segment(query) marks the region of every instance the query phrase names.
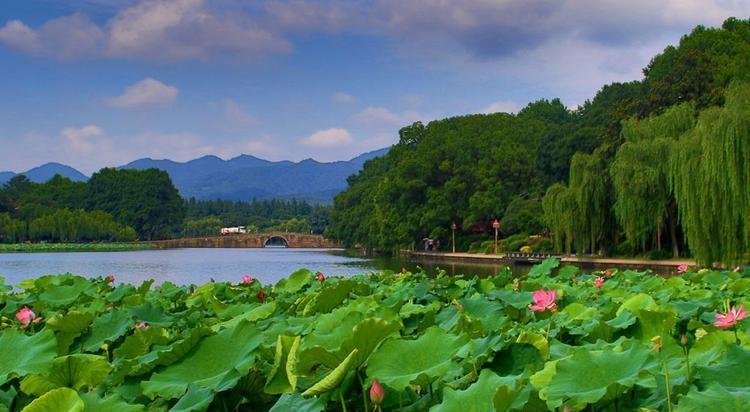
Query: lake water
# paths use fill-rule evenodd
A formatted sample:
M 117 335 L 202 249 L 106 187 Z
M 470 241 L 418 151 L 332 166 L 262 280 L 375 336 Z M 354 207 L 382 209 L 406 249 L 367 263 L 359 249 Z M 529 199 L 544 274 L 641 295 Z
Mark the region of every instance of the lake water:
M 88 277 L 115 275 L 118 282 L 138 283 L 153 278 L 159 283 L 169 281 L 179 284 L 201 284 L 210 280 L 238 282 L 245 273 L 251 275 L 265 284 L 274 283 L 301 268 L 307 268 L 314 272 L 319 271 L 329 276 L 334 275 L 350 276 L 386 269 L 400 271 L 403 266 L 412 271 L 421 268 L 433 273 L 441 268 L 452 274 L 473 274 L 486 275 L 497 273 L 503 266 L 441 263 L 409 260 L 401 258 L 382 258 L 374 259 L 345 256 L 341 250 L 267 248 L 263 249 L 176 249 L 115 252 L 0 253 L 0 274 L 8 284 L 15 284 L 22 280 L 48 274 L 71 273 Z

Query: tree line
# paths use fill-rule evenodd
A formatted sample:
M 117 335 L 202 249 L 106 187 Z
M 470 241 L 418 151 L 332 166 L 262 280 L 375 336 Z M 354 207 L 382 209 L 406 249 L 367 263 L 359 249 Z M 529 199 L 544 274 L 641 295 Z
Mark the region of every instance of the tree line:
M 267 200 L 247 202 L 238 201 L 182 199 L 167 173 L 156 169 L 140 170 L 105 168 L 96 173 L 87 182 L 75 182 L 59 175 L 44 183 L 33 183 L 23 175 L 15 176 L 0 189 L 0 242 L 11 243 L 28 241 L 77 242 L 150 240 L 184 236 L 217 235 L 221 227 L 234 226 L 245 226 L 251 231 L 266 231 L 273 230 L 322 233 L 328 224 L 329 206 L 314 205 L 298 200 Z
M 141 171 L 106 168 L 94 174 L 87 182 L 75 182 L 59 175 L 44 183 L 32 183 L 24 175 L 15 176 L 0 189 L 0 241 L 7 242 L 34 241 L 64 241 L 69 242 L 92 241 L 125 241 L 138 239 L 149 240 L 169 237 L 179 232 L 185 213 L 184 203 L 166 172 L 155 169 Z
M 653 256 L 693 256 L 703 263 L 730 262 L 745 258 L 750 247 L 750 226 L 746 223 L 750 194 L 745 188 L 750 178 L 750 128 L 748 107 L 750 72 L 750 20 L 729 19 L 719 28 L 697 27 L 675 47 L 669 46 L 645 67 L 643 80 L 605 85 L 593 98 L 574 110 L 567 109 L 558 99 L 534 101 L 515 114 L 501 113 L 463 116 L 407 126 L 399 131 L 399 141 L 387 155 L 368 161 L 362 171 L 348 180 L 349 188 L 335 198 L 328 235 L 335 240 L 387 252 L 414 245 L 426 237 L 439 239 L 445 249 L 450 245 L 451 223 L 457 224 L 458 249 L 466 249 L 471 242 L 492 233 L 492 221 L 499 218 L 502 237 L 521 233 L 549 235 L 557 252 L 631 255 L 648 252 Z
M 245 226 L 249 232 L 266 231 L 311 232 L 321 234 L 328 226 L 330 206 L 309 203 L 305 201 L 294 199 L 287 201 L 277 199 L 245 201 L 217 200 L 197 200 L 191 197 L 186 203 L 186 220 L 183 232 L 184 236 L 204 236 L 218 233 L 221 227 Z

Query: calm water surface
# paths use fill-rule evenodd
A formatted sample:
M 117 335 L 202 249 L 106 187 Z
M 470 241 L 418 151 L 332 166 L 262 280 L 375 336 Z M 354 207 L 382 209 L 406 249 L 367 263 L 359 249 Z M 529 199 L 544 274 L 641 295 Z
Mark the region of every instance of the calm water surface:
M 88 277 L 115 275 L 118 282 L 138 283 L 153 278 L 159 283 L 169 281 L 179 284 L 201 284 L 210 280 L 238 282 L 244 274 L 250 274 L 265 283 L 274 283 L 301 268 L 305 268 L 331 275 L 347 276 L 389 269 L 399 272 L 403 266 L 410 270 L 423 269 L 433 273 L 442 269 L 453 274 L 469 274 L 490 275 L 498 272 L 503 266 L 440 263 L 421 261 L 409 261 L 402 258 L 374 259 L 345 256 L 342 250 L 268 248 L 264 249 L 179 249 L 112 252 L 0 253 L 0 274 L 8 284 L 15 284 L 22 280 L 48 274 L 71 273 Z

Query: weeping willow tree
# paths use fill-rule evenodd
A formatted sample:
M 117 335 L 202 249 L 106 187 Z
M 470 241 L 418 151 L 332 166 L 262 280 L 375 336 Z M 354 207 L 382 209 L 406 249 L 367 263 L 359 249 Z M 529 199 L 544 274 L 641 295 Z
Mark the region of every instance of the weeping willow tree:
M 606 148 L 600 148 L 592 154 L 578 153 L 571 158 L 569 188 L 574 194 L 578 208 L 577 213 L 579 217 L 577 226 L 576 247 L 578 251 L 589 250 L 591 254 L 596 254 L 597 246 L 603 240 L 611 225 L 611 184 L 608 171 L 608 164 L 603 154 Z
M 663 114 L 641 120 L 633 119 L 623 122 L 622 135 L 625 142 L 619 149 L 610 169 L 615 195 L 614 211 L 617 219 L 629 241 L 640 246 L 640 250 L 647 250 L 652 244 L 646 243 L 655 240 L 656 249 L 662 249 L 662 227 L 668 227 L 673 255 L 679 257 L 679 240 L 677 236 L 677 220 L 676 203 L 669 187 L 669 166 L 668 159 L 677 138 L 694 127 L 695 122 L 694 105 L 687 103 L 670 108 Z
M 750 247 L 750 193 L 747 186 L 750 182 L 750 84 L 736 83 L 730 86 L 725 95 L 725 105 L 720 108 L 711 108 L 702 112 L 695 127 L 680 139 L 670 160 L 670 183 L 679 207 L 681 222 L 686 233 L 687 241 L 697 260 L 705 265 L 720 262 L 729 264 L 741 259 Z
M 599 149 L 593 154 L 577 153 L 571 160 L 569 185 L 555 184 L 549 188 L 543 200 L 543 208 L 546 222 L 551 230 L 556 250 L 571 253 L 573 245 L 578 252 L 588 251 L 593 254 L 597 252 L 597 245 L 603 246 L 605 237 L 612 227 L 611 210 L 611 188 L 606 159 L 603 155 L 604 149 Z
M 576 220 L 578 216 L 576 213 L 577 203 L 574 193 L 569 188 L 562 184 L 558 183 L 549 187 L 542 201 L 545 222 L 550 229 L 554 245 L 556 251 L 570 254 L 572 251 L 572 245 L 575 238 L 575 231 L 578 226 Z

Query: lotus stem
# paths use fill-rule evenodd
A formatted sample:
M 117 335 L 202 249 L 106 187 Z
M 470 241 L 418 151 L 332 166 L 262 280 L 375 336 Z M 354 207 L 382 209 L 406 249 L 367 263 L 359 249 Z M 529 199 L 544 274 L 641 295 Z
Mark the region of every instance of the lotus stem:
M 662 353 L 665 375 L 665 381 L 667 401 L 667 408 L 669 412 L 672 412 L 672 407 L 670 387 L 670 381 L 669 370 L 668 365 L 666 359 Z
M 360 374 L 360 373 L 357 372 L 356 374 L 358 378 L 361 387 L 363 400 L 364 410 L 365 412 L 369 412 L 369 408 L 367 398 L 367 391 L 364 385 L 364 383 Z
M 342 409 L 342 412 L 347 412 L 347 410 L 345 402 L 342 391 L 339 391 L 339 396 Z

